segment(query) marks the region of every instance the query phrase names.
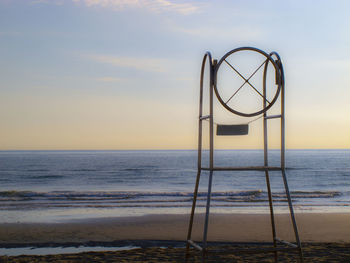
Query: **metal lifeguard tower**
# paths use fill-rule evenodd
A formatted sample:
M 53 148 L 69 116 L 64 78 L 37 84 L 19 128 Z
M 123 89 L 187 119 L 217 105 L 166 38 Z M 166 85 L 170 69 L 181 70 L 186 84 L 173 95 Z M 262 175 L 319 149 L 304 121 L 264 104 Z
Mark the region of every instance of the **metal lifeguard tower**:
M 240 47 L 232 50 L 225 54 L 219 61 L 213 60 L 211 54 L 208 52 L 204 55 L 201 68 L 200 85 L 199 112 L 198 155 L 198 167 L 187 237 L 186 258 L 190 255 L 190 248 L 192 247 L 201 253 L 204 261 L 207 254 L 223 253 L 227 254 L 254 253 L 274 253 L 276 263 L 278 260 L 278 252 L 293 250 L 299 253 L 299 260 L 303 263 L 303 256 L 292 204 L 285 171 L 285 105 L 284 101 L 285 91 L 283 66 L 280 57 L 276 52 L 266 53 L 259 49 L 251 47 Z M 266 248 L 251 248 L 232 250 L 224 250 L 212 249 L 207 246 L 207 238 L 211 196 L 213 176 L 214 172 L 219 172 L 221 171 L 260 171 L 265 173 L 269 205 L 272 233 L 272 238 L 273 246 Z M 263 119 L 263 131 L 264 157 L 263 165 L 257 166 L 235 167 L 223 167 L 215 166 L 214 161 L 214 125 L 216 125 L 216 136 L 241 135 L 248 135 L 248 124 L 256 119 L 243 124 L 219 124 L 214 121 L 214 92 L 220 105 L 233 114 L 240 117 Z M 287 198 L 290 216 L 295 236 L 295 243 L 291 243 L 280 239 L 276 236 L 276 230 L 273 203 L 273 198 L 270 183 L 269 171 L 280 171 L 282 176 L 285 192 Z M 205 217 L 202 242 L 197 243 L 191 239 L 195 211 L 200 178 L 202 170 L 209 172 Z M 272 119 L 280 119 L 280 166 L 269 166 L 268 159 L 268 121 Z M 243 101 L 234 103 L 232 99 L 244 89 L 249 89 L 258 98 L 258 106 L 249 112 L 238 109 Z M 236 78 L 240 80 L 242 84 L 229 93 L 223 92 L 219 82 L 220 71 L 225 70 L 233 71 L 232 72 Z M 253 71 L 247 77 L 238 70 L 236 64 L 240 64 L 244 61 L 240 56 L 248 53 L 258 57 L 262 63 Z M 204 120 L 209 121 L 209 166 L 202 166 L 203 124 Z M 203 94 L 205 81 L 205 75 L 206 69 L 208 73 L 209 99 L 209 115 L 203 115 Z M 260 89 L 254 85 L 252 79 L 260 69 L 263 69 Z M 280 109 L 277 108 L 279 114 L 271 114 L 271 108 L 280 96 Z M 271 85 L 267 85 L 268 80 Z

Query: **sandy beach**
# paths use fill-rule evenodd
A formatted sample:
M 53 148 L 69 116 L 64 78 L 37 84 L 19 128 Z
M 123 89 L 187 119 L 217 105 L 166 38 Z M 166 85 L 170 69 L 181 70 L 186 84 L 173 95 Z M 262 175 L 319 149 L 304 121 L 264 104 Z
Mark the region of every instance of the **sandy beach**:
M 45 224 L 37 223 L 29 224 L 13 223 L 0 225 L 0 241 L 3 247 L 30 245 L 36 246 L 40 245 L 65 244 L 69 243 L 82 244 L 90 241 L 101 242 L 115 242 L 125 240 L 137 240 L 142 241 L 157 240 L 160 245 L 162 240 L 177 241 L 185 241 L 188 221 L 188 215 L 147 215 L 138 217 L 110 218 L 91 220 L 82 220 L 65 223 Z M 350 245 L 350 213 L 328 214 L 305 213 L 296 215 L 301 239 L 304 244 L 307 262 L 350 262 Z M 232 242 L 232 245 L 238 246 L 248 244 L 255 246 L 256 242 L 262 245 L 266 242 L 271 242 L 271 235 L 269 215 L 257 214 L 212 214 L 210 220 L 210 224 L 208 237 L 210 241 L 223 242 Z M 183 261 L 184 247 L 175 247 L 168 244 L 163 247 L 143 247 L 127 251 L 105 252 L 88 252 L 76 254 L 67 254 L 47 256 L 30 256 L 2 257 L 9 262 L 44 262 L 48 261 L 57 262 L 84 262 L 88 260 L 96 262 L 179 262 Z M 276 219 L 278 237 L 285 240 L 294 241 L 290 219 L 287 214 L 277 214 Z M 263 256 L 236 257 L 237 262 L 272 262 L 272 254 Z M 203 215 L 198 215 L 195 219 L 196 223 L 193 234 L 193 240 L 200 240 L 203 223 Z M 296 262 L 293 254 L 281 255 L 280 262 Z M 234 255 L 230 257 L 216 258 L 213 262 L 232 262 Z M 200 258 L 194 257 L 191 262 L 197 262 Z
M 189 215 L 147 215 L 136 217 L 109 218 L 94 220 L 82 220 L 65 223 L 46 224 L 42 223 L 20 223 L 0 224 L 0 243 L 31 243 L 64 242 L 106 241 L 123 240 L 186 240 Z M 257 214 L 213 214 L 210 218 L 208 241 L 254 242 L 271 242 L 271 228 L 269 215 Z M 329 213 L 322 214 L 310 213 L 296 214 L 301 241 L 306 242 L 350 242 L 350 213 L 337 214 Z M 285 214 L 276 214 L 277 237 L 294 242 L 294 237 L 289 215 Z M 193 240 L 200 240 L 203 224 L 203 214 L 196 216 L 193 234 Z

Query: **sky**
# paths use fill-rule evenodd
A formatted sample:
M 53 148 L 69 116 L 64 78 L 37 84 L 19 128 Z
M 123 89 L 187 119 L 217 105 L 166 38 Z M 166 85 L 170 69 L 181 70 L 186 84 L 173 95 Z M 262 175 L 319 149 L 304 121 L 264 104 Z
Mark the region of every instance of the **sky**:
M 350 148 L 350 34 L 349 1 L 302 0 L 297 1 L 225 0 L 210 1 L 134 0 L 0 0 L 0 150 L 133 149 L 195 149 L 197 145 L 199 81 L 201 59 L 206 51 L 210 51 L 215 59 L 219 59 L 227 52 L 240 46 L 253 46 L 268 52 L 277 51 L 281 56 L 285 70 L 286 84 L 286 148 Z M 261 121 L 250 126 L 251 135 L 217 139 L 218 148 L 249 149 L 261 148 Z M 278 123 L 271 126 L 270 148 L 279 147 Z

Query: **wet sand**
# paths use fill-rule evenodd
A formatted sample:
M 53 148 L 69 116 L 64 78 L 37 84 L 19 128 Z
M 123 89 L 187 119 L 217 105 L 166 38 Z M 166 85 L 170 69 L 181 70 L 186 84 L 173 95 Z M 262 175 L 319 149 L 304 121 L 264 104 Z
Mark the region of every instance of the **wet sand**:
M 83 220 L 65 223 L 42 224 L 38 223 L 22 223 L 0 224 L 0 243 L 18 243 L 63 242 L 107 241 L 124 240 L 186 240 L 189 215 L 147 215 L 138 217 L 110 218 L 91 220 Z M 208 241 L 253 242 L 271 242 L 271 228 L 269 215 L 253 214 L 213 214 L 210 218 L 208 236 Z M 350 242 L 350 213 L 337 214 L 329 213 L 322 214 L 307 213 L 303 214 L 295 214 L 302 242 Z M 294 236 L 289 214 L 277 214 L 276 220 L 277 237 L 294 242 Z M 204 218 L 202 214 L 196 217 L 192 236 L 194 240 L 201 240 Z
M 0 256 L 0 262 L 11 262 L 15 263 L 24 262 L 59 262 L 63 263 L 78 262 L 116 262 L 125 263 L 129 262 L 148 263 L 172 262 L 174 263 L 185 262 L 185 247 L 180 248 L 168 246 L 169 247 L 158 247 L 140 248 L 123 251 L 115 251 L 95 252 L 90 252 L 71 254 L 66 254 L 39 256 L 20 256 L 12 257 Z M 314 263 L 321 262 L 326 263 L 333 262 L 350 262 L 350 243 L 303 243 L 304 262 L 310 262 Z M 208 256 L 206 262 L 218 262 L 223 263 L 242 262 L 274 262 L 274 254 L 256 254 L 234 255 L 222 255 Z M 278 262 L 297 262 L 299 256 L 294 252 L 278 253 Z M 234 243 L 234 244 L 225 246 L 225 248 L 239 248 L 248 247 L 252 248 L 256 247 L 267 246 L 266 244 L 249 244 Z M 197 253 L 192 253 L 187 262 L 192 263 L 201 262 L 201 256 Z
M 115 242 L 123 240 L 139 240 L 142 245 L 142 240 L 177 240 L 184 241 L 187 235 L 188 215 L 149 215 L 138 217 L 98 219 L 94 220 L 83 220 L 65 223 L 45 224 L 36 223 L 30 224 L 17 223 L 7 224 L 0 224 L 0 242 L 4 248 L 9 246 L 66 244 L 70 242 L 81 244 L 91 241 L 102 242 Z M 296 215 L 301 240 L 303 244 L 306 262 L 350 262 L 350 213 L 336 214 L 320 214 L 307 213 Z M 170 245 L 161 246 L 157 241 L 154 247 L 144 246 L 134 250 L 108 252 L 108 246 L 105 252 L 91 252 L 43 256 L 31 256 L 1 257 L 0 262 L 184 262 L 184 248 Z M 269 215 L 247 214 L 213 214 L 210 218 L 208 237 L 210 241 L 225 242 L 234 242 L 230 246 L 255 246 L 267 245 L 263 242 L 271 242 L 271 229 Z M 273 262 L 273 254 L 262 255 L 249 255 L 240 257 L 233 255 L 212 258 L 207 262 Z M 281 214 L 276 215 L 277 236 L 282 239 L 294 242 L 293 231 L 289 215 Z M 203 226 L 203 215 L 198 215 L 195 219 L 195 225 L 193 233 L 193 240 L 200 240 Z M 280 262 L 296 262 L 295 251 L 288 254 L 280 253 Z M 200 257 L 191 257 L 191 262 L 200 262 Z

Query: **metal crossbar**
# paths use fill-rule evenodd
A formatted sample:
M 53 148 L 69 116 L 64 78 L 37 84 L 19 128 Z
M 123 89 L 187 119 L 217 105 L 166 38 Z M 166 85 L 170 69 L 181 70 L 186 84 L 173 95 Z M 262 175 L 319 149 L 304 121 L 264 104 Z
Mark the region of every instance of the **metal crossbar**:
M 207 167 L 203 167 L 199 168 L 202 170 L 209 171 L 281 171 L 282 169 L 281 167 L 265 166 L 248 166 L 244 167 L 211 167 L 213 168 Z
M 276 237 L 275 240 L 276 241 L 283 244 L 287 245 L 294 248 L 298 248 L 298 246 L 294 244 L 284 240 L 282 240 Z
M 195 241 L 189 240 L 186 242 L 191 245 L 193 247 L 200 251 L 203 251 L 203 248 L 199 245 L 194 242 Z

